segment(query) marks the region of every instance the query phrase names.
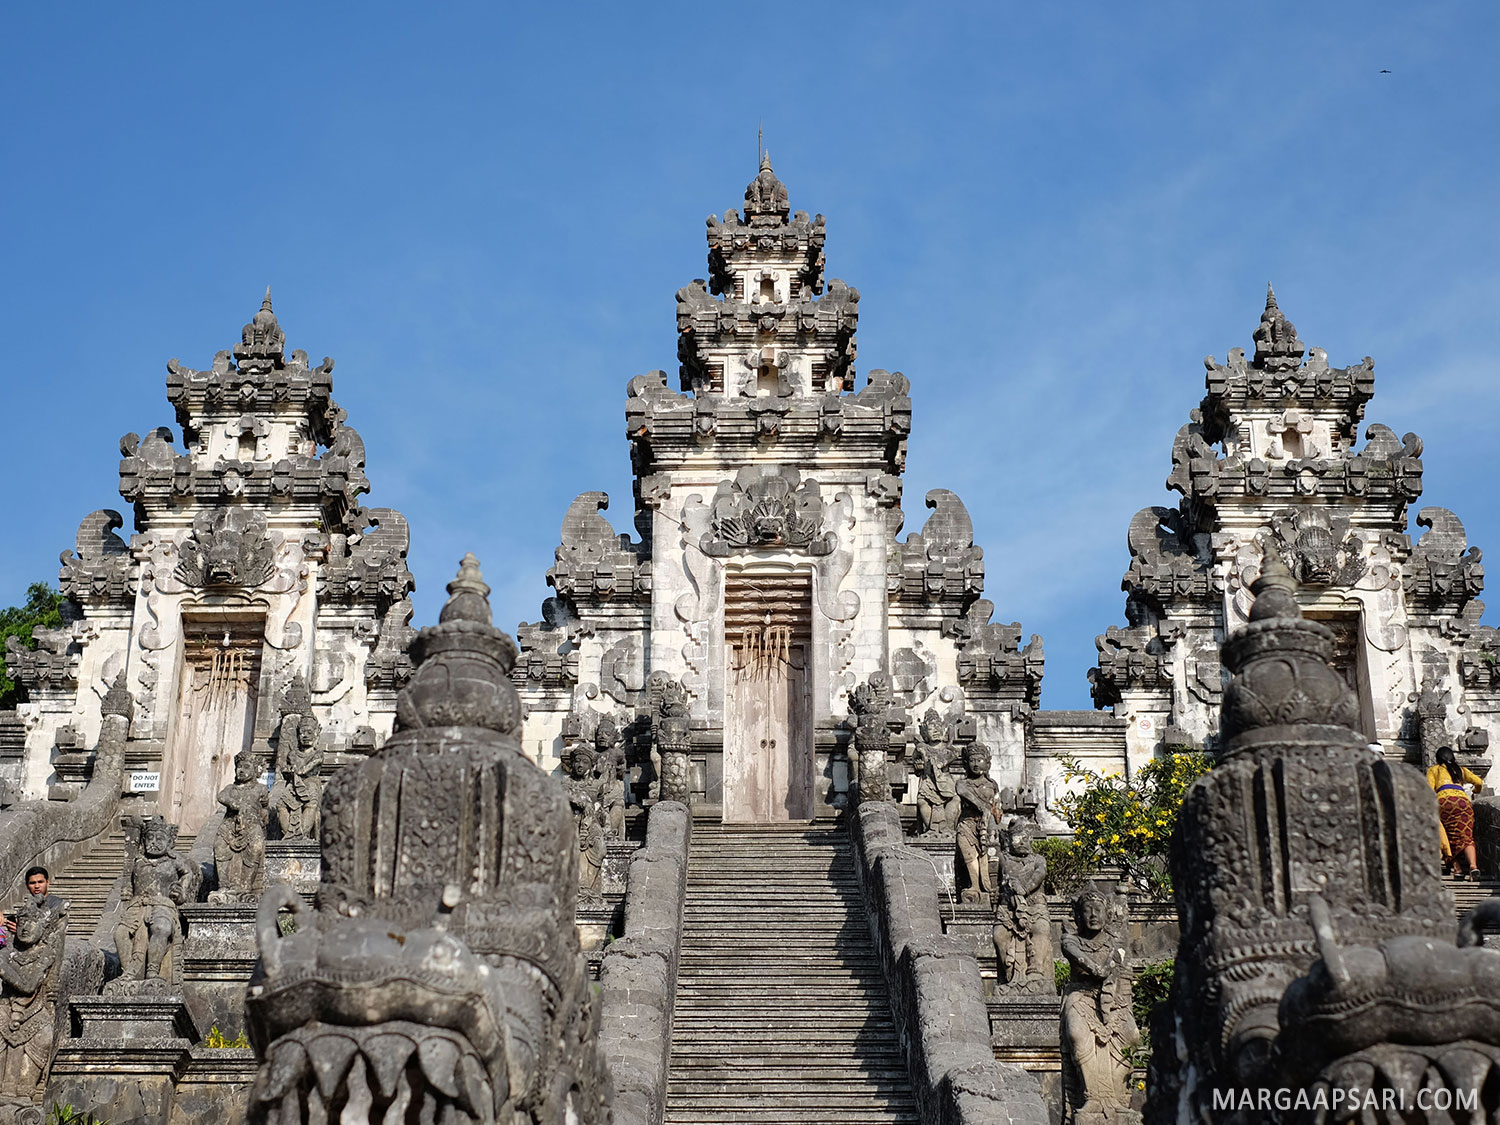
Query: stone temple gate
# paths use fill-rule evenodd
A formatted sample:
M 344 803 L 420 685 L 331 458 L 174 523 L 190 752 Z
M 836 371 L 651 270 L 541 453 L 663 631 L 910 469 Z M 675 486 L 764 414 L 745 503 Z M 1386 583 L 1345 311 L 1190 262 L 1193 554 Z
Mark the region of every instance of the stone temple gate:
M 494 626 L 478 559 L 463 559 L 437 626 L 412 630 L 407 521 L 393 510 L 363 508 L 365 447 L 332 397 L 332 365 L 289 350 L 270 298 L 205 371 L 169 363 L 166 389 L 179 425 L 121 439 L 120 511 L 88 514 L 61 563 L 64 624 L 5 654 L 27 701 L 0 716 L 0 868 L 16 930 L 0 957 L 0 1122 L 40 1122 L 43 1104 L 106 1107 L 112 1125 L 266 1122 L 716 1125 L 889 1122 L 911 1125 L 1126 1125 L 1140 1121 L 1333 1122 L 1350 1118 L 1213 1109 L 1243 1078 L 1329 1087 L 1354 1075 L 1398 1091 L 1474 1088 L 1479 1111 L 1410 1121 L 1500 1121 L 1500 955 L 1477 945 L 1500 920 L 1500 884 L 1439 878 L 1437 811 L 1423 769 L 1449 748 L 1468 779 L 1488 775 L 1500 722 L 1500 633 L 1482 624 L 1483 561 L 1454 512 L 1421 506 L 1422 442 L 1364 417 L 1374 392 L 1373 362 L 1334 368 L 1268 295 L 1252 346 L 1206 362 L 1205 394 L 1162 459 L 1177 504 L 1147 506 L 1128 522 L 1125 621 L 1098 636 L 1092 712 L 1040 710 L 1043 646 L 985 597 L 985 557 L 960 497 L 935 488 L 909 531 L 902 497 L 912 386 L 903 374 L 855 368 L 859 291 L 825 275 L 825 219 L 794 210 L 767 156 L 737 210 L 708 218 L 708 275 L 677 292 L 678 369 L 629 379 L 625 407 L 634 530 L 616 531 L 604 492 L 584 492 L 566 510 L 541 618 L 510 637 Z M 1031 837 L 1066 832 L 1058 801 L 1078 782 L 1063 762 L 1125 775 L 1178 750 L 1205 750 L 1218 765 L 1190 791 L 1170 859 L 1177 909 L 1146 880 L 1102 871 L 1081 891 L 1059 892 Z M 1175 998 L 1152 1011 L 1151 1100 L 1127 1088 L 1140 1075 L 1130 976 L 1177 951 Z M 1500 872 L 1500 801 L 1472 800 L 1482 870 Z M 22 893 L 22 872 L 49 865 L 53 895 Z
M 1021 626 L 991 622 L 992 603 L 983 600 L 984 564 L 964 503 L 947 489 L 929 492 L 922 529 L 903 538 L 902 475 L 913 411 L 906 376 L 881 370 L 855 375 L 859 291 L 824 274 L 825 219 L 795 212 L 767 157 L 747 191 L 744 211 L 708 219 L 709 274 L 677 292 L 678 378 L 656 371 L 630 380 L 625 425 L 634 469 L 635 537 L 618 534 L 602 514 L 609 502 L 603 492 L 580 495 L 565 517 L 542 622 L 520 628 L 527 749 L 545 764 L 560 759 L 570 739 L 590 739 L 601 720 L 625 732 L 631 780 L 644 798 L 655 766 L 646 759 L 650 718 L 662 681 L 678 681 L 686 694 L 691 737 L 689 785 L 695 804 L 730 821 L 805 820 L 846 806 L 850 789 L 850 692 L 861 682 L 885 676 L 885 705 L 908 710 L 934 706 L 993 749 L 996 776 L 1015 789 L 1023 784 L 1026 715 L 1038 704 L 1043 658 L 1039 637 L 1023 645 Z M 890 765 L 898 790 L 907 776 Z

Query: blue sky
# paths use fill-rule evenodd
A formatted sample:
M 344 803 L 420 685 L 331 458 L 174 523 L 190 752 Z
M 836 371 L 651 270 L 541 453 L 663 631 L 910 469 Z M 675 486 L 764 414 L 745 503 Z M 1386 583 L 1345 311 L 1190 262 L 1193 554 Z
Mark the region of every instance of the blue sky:
M 916 409 L 906 484 L 907 531 L 920 528 L 928 488 L 954 488 L 971 509 L 997 616 L 1046 638 L 1045 707 L 1086 707 L 1094 635 L 1122 620 L 1126 528 L 1136 509 L 1177 499 L 1163 489 L 1173 436 L 1203 393 L 1202 357 L 1249 344 L 1269 278 L 1303 338 L 1341 366 L 1375 356 L 1378 391 L 1366 417 L 1424 437 L 1427 503 L 1455 509 L 1477 545 L 1500 548 L 1496 434 L 1500 421 L 1500 293 L 1498 9 L 1491 4 L 1208 4 L 685 6 L 289 5 L 13 6 L 0 59 L 3 231 L 0 235 L 8 484 L 0 493 L 0 605 L 55 572 L 83 514 L 118 500 L 118 437 L 173 422 L 163 389 L 167 358 L 200 368 L 233 343 L 270 283 L 289 347 L 336 357 L 335 394 L 366 441 L 372 505 L 398 507 L 411 519 L 418 624 L 431 621 L 463 551 L 482 558 L 500 624 L 536 619 L 564 508 L 579 491 L 608 490 L 619 529 L 631 527 L 624 385 L 636 373 L 675 366 L 674 291 L 704 272 L 703 216 L 737 206 L 755 164 L 758 123 L 795 207 L 828 216 L 828 271 L 861 289 L 860 366 L 905 371 Z

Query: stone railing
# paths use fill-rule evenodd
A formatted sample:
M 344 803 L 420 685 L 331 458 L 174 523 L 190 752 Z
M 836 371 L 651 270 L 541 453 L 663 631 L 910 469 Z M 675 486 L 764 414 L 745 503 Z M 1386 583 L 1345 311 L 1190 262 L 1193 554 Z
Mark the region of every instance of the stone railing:
M 1038 1081 L 1026 1071 L 995 1060 L 979 965 L 967 942 L 944 935 L 936 874 L 927 858 L 905 844 L 897 807 L 886 802 L 860 804 L 851 822 L 866 910 L 881 961 L 922 1120 L 930 1125 L 1046 1125 L 1049 1118 Z
M 682 937 L 682 924 L 691 822 L 687 807 L 677 802 L 660 802 L 650 809 L 645 843 L 631 859 L 624 909 L 624 936 L 610 945 L 601 963 L 601 1022 L 599 1042 L 614 1080 L 613 1119 L 616 1125 L 658 1125 L 664 1112 L 674 1002 Z

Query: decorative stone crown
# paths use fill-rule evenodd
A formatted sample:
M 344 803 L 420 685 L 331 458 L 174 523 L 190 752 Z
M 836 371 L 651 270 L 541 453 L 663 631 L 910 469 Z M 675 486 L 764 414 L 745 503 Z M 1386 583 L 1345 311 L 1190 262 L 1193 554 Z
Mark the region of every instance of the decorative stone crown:
M 512 638 L 492 625 L 492 613 L 487 599 L 490 589 L 483 581 L 475 555 L 466 553 L 457 576 L 447 587 L 450 598 L 440 614 L 438 626 L 424 628 L 411 645 L 411 657 L 420 667 L 397 701 L 397 731 L 443 726 L 476 727 L 516 738 L 522 725 L 519 696 L 509 678 L 519 652 Z
M 1279 308 L 1273 289 L 1268 282 L 1266 305 L 1259 324 L 1253 335 L 1256 348 L 1253 361 L 1256 366 L 1272 371 L 1293 370 L 1299 367 L 1306 348 L 1297 335 L 1295 327 Z
M 1334 634 L 1324 625 L 1303 619 L 1296 597 L 1297 584 L 1280 556 L 1268 551 L 1260 576 L 1251 587 L 1256 599 L 1246 629 L 1225 643 L 1223 661 L 1235 676 L 1224 695 L 1221 730 L 1226 754 L 1259 746 L 1311 740 L 1363 746 L 1358 700 L 1344 678 L 1330 665 L 1334 652 Z

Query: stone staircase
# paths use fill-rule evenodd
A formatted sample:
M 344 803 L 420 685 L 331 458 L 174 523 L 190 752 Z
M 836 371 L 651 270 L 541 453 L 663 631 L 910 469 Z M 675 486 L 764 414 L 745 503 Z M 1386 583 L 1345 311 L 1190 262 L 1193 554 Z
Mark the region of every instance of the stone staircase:
M 842 830 L 805 825 L 725 825 L 701 822 L 694 825 L 689 862 L 681 963 L 676 994 L 665 1122 L 669 1125 L 807 1125 L 824 1122 L 917 1124 L 917 1111 L 877 955 L 863 910 L 850 840 Z
M 1479 882 L 1474 882 L 1446 877 L 1445 881 L 1454 895 L 1457 913 L 1460 918 L 1480 901 L 1500 892 L 1500 881 L 1487 879 Z

